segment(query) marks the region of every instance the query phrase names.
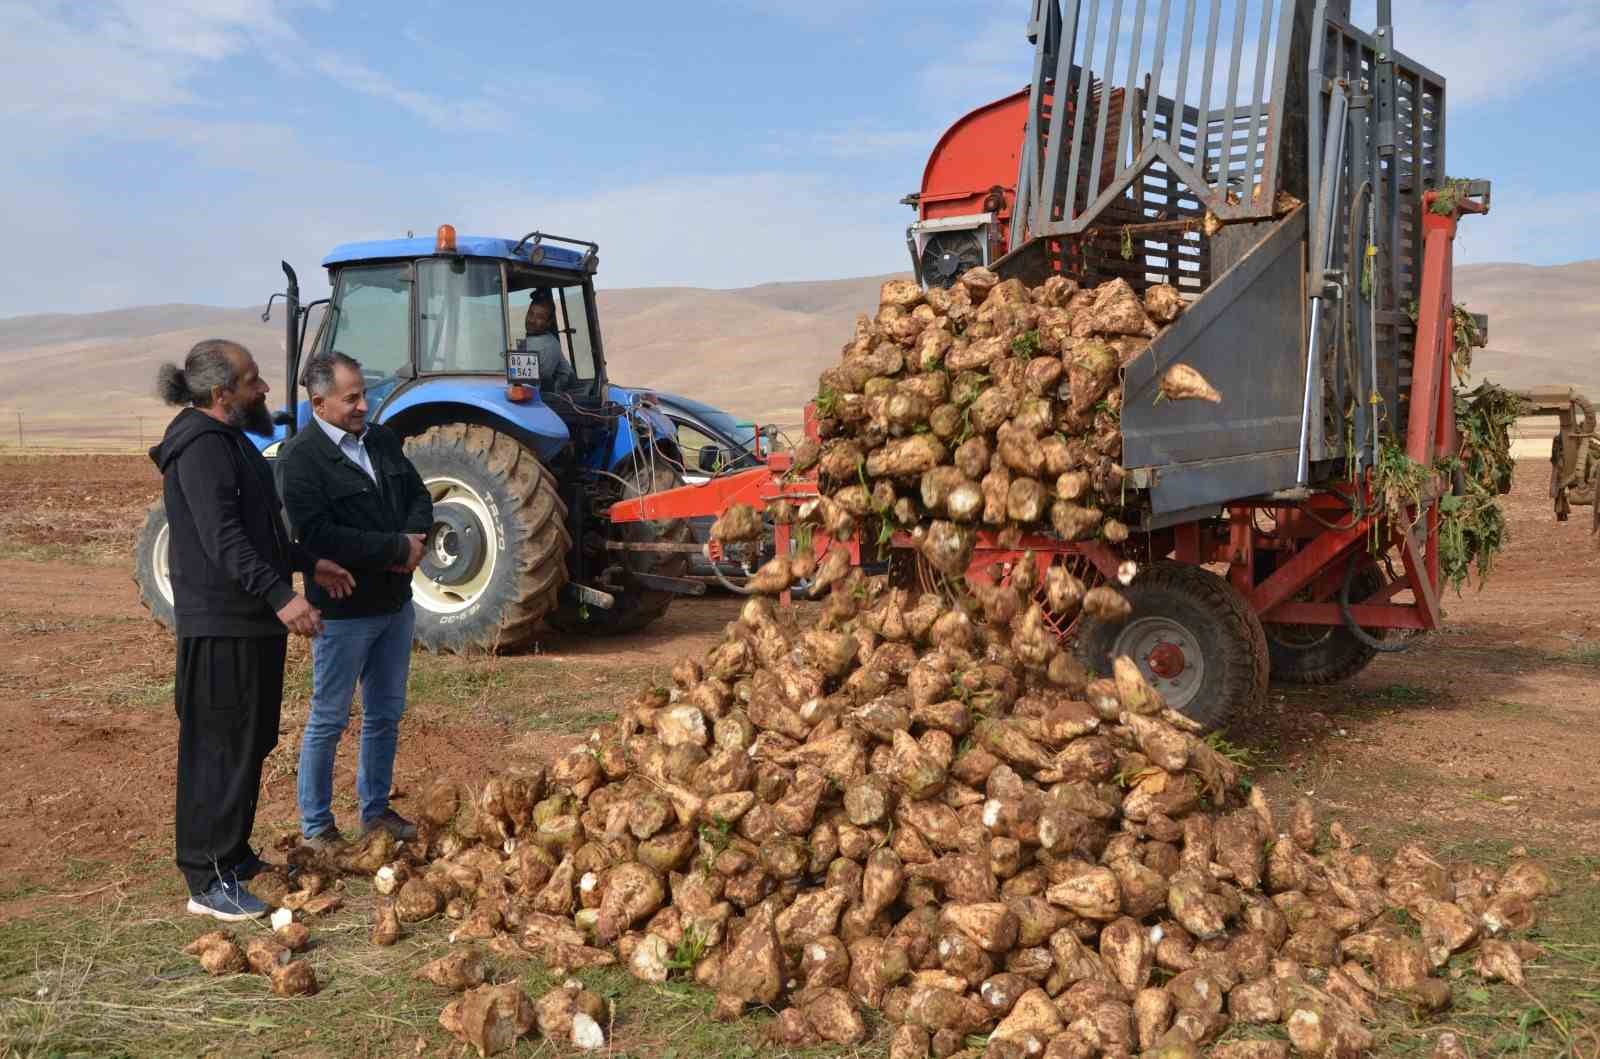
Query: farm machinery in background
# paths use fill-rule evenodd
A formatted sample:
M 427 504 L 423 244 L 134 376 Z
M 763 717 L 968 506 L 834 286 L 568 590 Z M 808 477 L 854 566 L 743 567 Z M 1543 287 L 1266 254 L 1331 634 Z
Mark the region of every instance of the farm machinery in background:
M 1557 521 L 1567 521 L 1573 507 L 1587 506 L 1592 508 L 1591 527 L 1600 531 L 1600 505 L 1596 504 L 1597 487 L 1600 483 L 1600 441 L 1596 435 L 1596 410 L 1588 399 L 1567 387 L 1543 387 L 1516 392 L 1526 417 L 1552 416 L 1558 418 L 1558 430 L 1552 440 L 1550 496 Z
M 1061 623 L 1090 667 L 1107 672 L 1111 656 L 1129 654 L 1172 704 L 1210 725 L 1261 698 L 1270 677 L 1300 684 L 1338 681 L 1442 622 L 1441 518 L 1463 486 L 1432 470 L 1457 456 L 1451 247 L 1460 218 L 1489 211 L 1490 184 L 1445 177 L 1445 79 L 1396 50 L 1389 2 L 1380 2 L 1373 30 L 1353 26 L 1347 0 L 1249 0 L 1126 5 L 1120 0 L 1034 0 L 1026 32 L 1035 54 L 1030 86 L 965 116 L 936 145 L 913 203 L 920 216 L 907 238 L 922 285 L 949 285 L 976 264 L 1032 285 L 1061 273 L 1089 284 L 1122 277 L 1137 290 L 1162 282 L 1179 289 L 1189 308 L 1124 367 L 1121 426 L 1127 499 L 1141 514 L 1127 541 L 1066 541 L 1045 533 L 1007 544 L 980 531 L 967 579 L 1004 578 L 1027 555 L 1109 581 L 1134 560 L 1141 571 L 1125 589 L 1133 617 L 1117 627 Z M 615 504 L 612 521 L 675 519 L 816 496 L 815 478 L 790 474 L 789 454 L 774 454 L 765 467 Z M 1222 393 L 1221 403 L 1154 401 L 1162 374 L 1175 363 L 1194 367 Z M 1427 483 L 1401 510 L 1386 508 L 1374 475 L 1396 458 L 1426 471 Z M 887 542 L 915 566 L 914 535 L 899 531 Z M 859 537 L 846 542 L 857 563 L 876 548 Z M 778 552 L 795 545 L 788 526 L 777 526 Z M 816 532 L 799 544 L 822 551 L 830 542 Z
M 681 485 L 683 464 L 673 424 L 648 393 L 609 382 L 593 283 L 598 264 L 597 244 L 534 232 L 519 240 L 463 236 L 444 224 L 435 236 L 340 245 L 325 258 L 332 298 L 302 307 L 295 272 L 284 263 L 287 397 L 273 437 L 254 439 L 271 460 L 284 438 L 310 424 L 310 405 L 297 392 L 311 311 L 326 306 L 310 348 L 349 354 L 362 363 L 373 420 L 397 432 L 432 496 L 435 520 L 413 582 L 418 643 L 437 650 L 510 650 L 530 643 L 545 623 L 567 631 L 609 633 L 637 630 L 663 616 L 675 594 L 703 594 L 705 583 L 685 576 L 689 556 L 697 550 L 683 521 L 613 523 L 605 513 L 615 500 Z M 550 294 L 562 350 L 575 376 L 558 390 L 542 387 L 532 356 L 512 348 L 535 291 Z M 135 577 L 143 602 L 164 625 L 173 624 L 166 516 L 159 501 L 151 510 L 137 545 Z

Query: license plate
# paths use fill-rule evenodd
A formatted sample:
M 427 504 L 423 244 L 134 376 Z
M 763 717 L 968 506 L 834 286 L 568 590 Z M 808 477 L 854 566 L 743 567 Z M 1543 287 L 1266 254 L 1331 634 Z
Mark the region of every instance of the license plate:
M 537 383 L 539 379 L 538 358 L 536 354 L 513 352 L 508 354 L 507 369 L 507 375 L 508 381 Z

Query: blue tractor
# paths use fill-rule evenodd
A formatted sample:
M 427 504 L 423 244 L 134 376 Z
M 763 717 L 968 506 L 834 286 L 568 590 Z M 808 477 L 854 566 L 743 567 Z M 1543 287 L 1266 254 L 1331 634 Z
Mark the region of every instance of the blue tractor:
M 640 629 L 664 614 L 675 594 L 701 594 L 704 584 L 684 576 L 694 545 L 683 521 L 611 523 L 606 512 L 618 500 L 682 485 L 682 462 L 673 425 L 648 393 L 608 382 L 593 279 L 599 261 L 597 244 L 534 232 L 519 240 L 457 235 L 447 224 L 434 237 L 343 244 L 324 259 L 333 292 L 328 300 L 301 306 L 295 271 L 284 263 L 288 397 L 273 436 L 255 439 L 270 459 L 286 437 L 309 424 L 311 412 L 297 385 L 312 310 L 325 305 L 309 349 L 347 353 L 362 363 L 374 419 L 398 433 L 433 497 L 435 520 L 414 583 L 418 643 L 450 651 L 511 650 L 530 644 L 543 623 L 564 631 L 616 633 Z M 143 602 L 164 625 L 173 623 L 165 515 L 159 502 L 152 508 L 137 547 L 135 579 Z M 531 301 L 554 311 L 554 336 L 525 334 Z

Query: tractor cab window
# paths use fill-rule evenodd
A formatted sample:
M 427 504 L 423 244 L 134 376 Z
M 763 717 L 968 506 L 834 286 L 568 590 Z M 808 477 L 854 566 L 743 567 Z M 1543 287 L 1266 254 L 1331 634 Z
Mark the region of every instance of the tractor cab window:
M 508 345 L 501 268 L 497 261 L 458 257 L 426 259 L 417 263 L 419 327 L 418 368 L 421 372 L 473 373 L 504 372 Z
M 337 275 L 333 297 L 334 310 L 323 326 L 324 350 L 345 353 L 361 362 L 366 383 L 369 389 L 397 376 L 410 360 L 411 290 L 410 267 L 404 264 L 343 267 Z
M 580 286 L 557 288 L 555 292 L 561 330 L 567 345 L 570 358 L 579 379 L 587 380 L 595 378 L 596 372 L 585 289 Z
M 527 329 L 528 310 L 531 302 L 547 298 L 554 309 L 553 332 L 559 341 L 563 355 L 571 366 L 576 380 L 586 382 L 594 380 L 597 374 L 589 317 L 587 299 L 592 296 L 583 285 L 558 286 L 531 276 L 513 273 L 511 277 L 512 292 L 507 298 L 507 312 L 513 346 L 529 337 Z

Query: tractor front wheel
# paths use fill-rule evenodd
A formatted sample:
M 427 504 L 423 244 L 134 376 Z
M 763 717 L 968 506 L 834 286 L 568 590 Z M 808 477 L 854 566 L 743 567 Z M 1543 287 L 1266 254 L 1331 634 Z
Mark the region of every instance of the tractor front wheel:
M 1239 593 L 1224 579 L 1198 566 L 1174 562 L 1159 562 L 1146 566 L 1122 592 L 1133 608 L 1126 623 L 1116 624 L 1085 618 L 1078 627 L 1078 648 L 1081 660 L 1092 670 L 1109 675 L 1116 657 L 1128 655 L 1171 707 L 1209 730 L 1224 726 L 1233 710 L 1253 710 L 1265 701 L 1268 677 L 1267 642 L 1261 624 Z
M 566 560 L 570 545 L 565 508 L 553 478 L 533 452 L 508 435 L 480 425 L 452 424 L 432 428 L 405 441 L 405 450 L 432 497 L 434 522 L 426 538 L 423 560 L 413 575 L 413 597 L 417 614 L 415 641 L 428 649 L 460 652 L 513 650 L 535 638 L 540 622 L 551 613 L 567 577 Z
M 170 577 L 169 554 L 170 531 L 163 501 L 158 499 L 149 508 L 135 547 L 134 580 L 138 588 L 140 602 L 160 625 L 170 631 L 175 629 L 174 596 Z

